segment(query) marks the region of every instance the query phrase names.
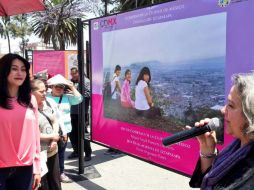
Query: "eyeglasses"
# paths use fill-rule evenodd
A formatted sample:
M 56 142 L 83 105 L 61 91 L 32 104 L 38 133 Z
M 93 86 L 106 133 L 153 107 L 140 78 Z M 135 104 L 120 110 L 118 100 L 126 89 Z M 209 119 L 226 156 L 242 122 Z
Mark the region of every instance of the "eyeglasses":
M 62 85 L 56 85 L 53 87 L 58 88 L 64 89 L 64 86 Z

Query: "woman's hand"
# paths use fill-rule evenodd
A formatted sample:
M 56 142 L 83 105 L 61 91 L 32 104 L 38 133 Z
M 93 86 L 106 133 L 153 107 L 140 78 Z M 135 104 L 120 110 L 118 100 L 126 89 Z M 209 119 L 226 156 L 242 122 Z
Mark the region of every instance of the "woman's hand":
M 81 96 L 81 95 L 74 85 L 73 82 L 69 81 L 68 81 L 68 85 L 69 89 L 68 88 L 67 93 L 71 94 L 75 96 Z
M 75 88 L 73 82 L 69 81 L 70 80 L 67 80 L 68 86 L 70 89 Z
M 66 135 L 63 136 L 63 141 L 66 143 L 68 140 L 68 136 Z
M 216 140 L 216 135 L 215 131 L 210 131 L 212 132 L 207 132 L 197 137 L 198 140 L 200 145 L 200 149 L 201 153 L 206 155 L 213 154 L 215 151 L 217 139 Z M 208 118 L 201 120 L 200 121 L 195 123 L 195 127 L 202 127 L 209 123 L 210 119 Z M 187 126 L 185 127 L 189 128 L 191 127 Z
M 41 176 L 38 174 L 34 174 L 33 178 L 33 182 L 32 189 L 34 190 L 38 189 L 41 185 L 40 183 L 41 181 Z
M 201 173 L 203 173 L 207 171 L 207 170 L 212 164 L 215 157 L 216 142 L 217 142 L 215 131 L 210 131 L 212 132 L 207 132 L 201 135 L 197 136 L 200 146 L 200 155 L 204 155 L 202 156 L 201 157 Z M 209 123 L 210 119 L 206 118 L 207 119 L 200 120 L 200 121 L 195 123 L 195 127 L 202 127 L 207 124 Z M 189 128 L 191 127 L 187 126 L 185 127 Z
M 56 149 L 57 147 L 57 142 L 55 141 L 51 141 L 49 145 L 49 150 L 48 151 L 50 152 Z

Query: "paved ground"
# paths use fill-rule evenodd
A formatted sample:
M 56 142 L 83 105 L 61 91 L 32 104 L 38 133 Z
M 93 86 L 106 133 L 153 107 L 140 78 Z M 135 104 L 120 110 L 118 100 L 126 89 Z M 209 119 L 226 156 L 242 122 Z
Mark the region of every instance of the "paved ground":
M 83 189 L 94 190 L 158 190 L 188 190 L 192 189 L 188 186 L 189 178 L 181 175 L 159 167 L 129 156 L 125 155 L 118 157 L 114 158 L 108 155 L 103 154 L 107 149 L 104 147 L 92 143 L 93 152 L 91 161 L 85 163 L 85 173 L 83 176 L 77 175 L 78 163 L 77 159 L 69 160 L 67 158 L 65 163 L 67 172 L 70 177 L 76 181 L 74 183 L 64 184 L 62 183 L 63 190 L 79 190 Z M 72 150 L 68 145 L 66 157 L 68 156 Z

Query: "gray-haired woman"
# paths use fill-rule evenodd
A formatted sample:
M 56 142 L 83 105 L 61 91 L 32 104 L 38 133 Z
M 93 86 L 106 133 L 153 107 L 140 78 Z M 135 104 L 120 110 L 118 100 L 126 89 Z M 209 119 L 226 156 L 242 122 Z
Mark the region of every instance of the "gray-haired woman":
M 59 123 L 56 115 L 57 110 L 56 109 L 57 105 L 52 101 L 46 99 L 46 88 L 44 82 L 40 80 L 36 79 L 31 82 L 31 87 L 33 95 L 35 96 L 38 104 L 39 116 L 40 139 L 41 143 L 41 160 L 46 162 L 46 164 L 48 171 L 42 178 L 42 186 L 39 190 L 61 190 L 60 176 L 59 165 L 58 152 L 58 148 L 57 143 L 59 139 Z
M 232 77 L 233 85 L 228 96 L 227 104 L 223 107 L 222 111 L 227 129 L 227 133 L 236 138 L 231 144 L 224 149 L 221 153 L 217 155 L 216 142 L 216 136 L 215 132 L 208 132 L 198 137 L 200 145 L 200 158 L 197 165 L 190 182 L 190 187 L 200 187 L 205 190 L 218 189 L 241 189 L 248 190 L 253 189 L 254 185 L 254 73 L 247 73 L 245 74 L 238 74 Z M 208 123 L 210 119 L 204 119 L 194 125 L 197 127 L 201 127 Z

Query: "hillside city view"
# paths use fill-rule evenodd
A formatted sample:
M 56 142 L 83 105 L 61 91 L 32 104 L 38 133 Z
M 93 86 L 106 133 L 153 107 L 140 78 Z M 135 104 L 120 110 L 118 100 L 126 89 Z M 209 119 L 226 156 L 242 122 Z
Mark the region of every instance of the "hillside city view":
M 204 108 L 207 115 L 207 110 L 219 115 L 219 111 L 224 104 L 225 99 L 224 80 L 224 73 L 225 69 L 224 60 L 224 56 L 219 58 L 192 61 L 184 63 L 180 63 L 169 66 L 169 65 L 154 61 L 142 63 L 133 63 L 128 67 L 123 67 L 121 74 L 121 85 L 123 82 L 124 76 L 123 76 L 126 69 L 130 69 L 132 73 L 132 79 L 131 86 L 133 99 L 135 99 L 135 82 L 141 68 L 145 66 L 149 67 L 151 71 L 151 81 L 152 95 L 156 106 L 161 108 L 164 117 L 165 117 L 180 121 L 180 123 L 190 122 L 202 117 L 202 111 Z M 105 81 L 109 81 L 109 76 L 112 76 L 112 70 L 106 69 L 104 71 Z M 194 112 L 198 112 L 196 117 Z

